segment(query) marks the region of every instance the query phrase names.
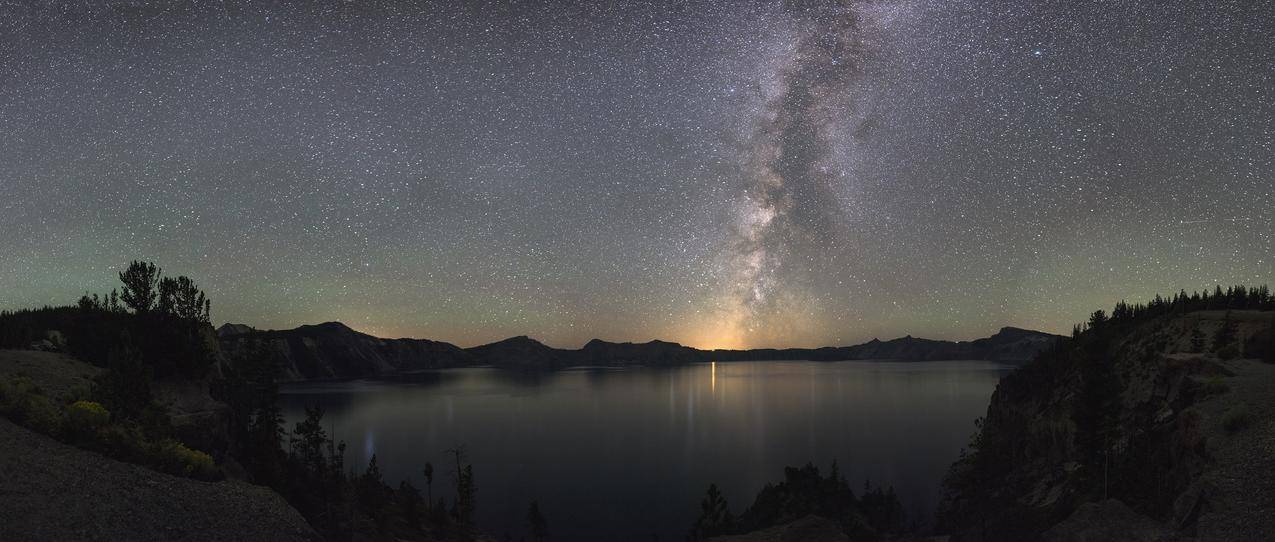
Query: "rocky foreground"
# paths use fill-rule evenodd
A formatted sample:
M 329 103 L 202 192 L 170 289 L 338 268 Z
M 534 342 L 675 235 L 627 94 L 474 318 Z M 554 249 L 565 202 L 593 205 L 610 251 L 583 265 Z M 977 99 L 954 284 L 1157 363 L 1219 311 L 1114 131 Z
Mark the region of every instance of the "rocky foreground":
M 271 489 L 240 482 L 203 482 L 164 474 L 136 465 L 121 462 L 53 440 L 0 418 L 0 519 L 0 540 L 13 541 L 35 540 L 176 541 L 271 540 L 291 541 L 314 540 L 318 538 L 304 519 Z

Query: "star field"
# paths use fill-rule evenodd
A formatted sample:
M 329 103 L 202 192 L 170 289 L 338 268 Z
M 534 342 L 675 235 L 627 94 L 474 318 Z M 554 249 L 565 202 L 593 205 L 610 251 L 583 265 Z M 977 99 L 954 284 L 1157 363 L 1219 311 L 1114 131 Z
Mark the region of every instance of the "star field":
M 197 280 L 213 300 L 213 318 L 273 329 L 336 319 L 374 335 L 434 338 L 468 346 L 523 333 L 566 348 L 591 340 L 673 340 L 696 346 L 818 346 L 901 336 L 968 339 L 1011 325 L 1060 332 L 1113 302 L 1222 284 L 1271 282 L 1275 263 L 1275 8 L 1263 2 L 1018 2 L 1000 1 L 496 3 L 312 2 L 0 2 L 0 309 L 71 302 L 86 290 L 105 291 L 129 259 L 147 259 Z

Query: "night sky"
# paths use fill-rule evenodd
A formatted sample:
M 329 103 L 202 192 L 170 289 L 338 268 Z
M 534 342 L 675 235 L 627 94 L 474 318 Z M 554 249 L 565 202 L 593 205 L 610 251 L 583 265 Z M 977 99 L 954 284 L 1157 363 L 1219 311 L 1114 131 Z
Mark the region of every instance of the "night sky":
M 1275 8 L 1270 2 L 881 1 L 844 4 L 757 2 L 523 2 L 457 6 L 400 2 L 0 2 L 0 309 L 73 302 L 83 291 L 107 292 L 129 259 L 156 260 L 168 273 L 192 275 L 213 299 L 213 319 L 274 329 L 337 319 L 373 335 L 433 338 L 468 346 L 524 333 L 554 346 L 577 347 L 589 339 L 678 341 L 695 346 L 815 346 L 903 336 L 969 339 L 1012 325 L 1060 332 L 1116 300 L 1236 283 L 1270 283 L 1275 265 Z

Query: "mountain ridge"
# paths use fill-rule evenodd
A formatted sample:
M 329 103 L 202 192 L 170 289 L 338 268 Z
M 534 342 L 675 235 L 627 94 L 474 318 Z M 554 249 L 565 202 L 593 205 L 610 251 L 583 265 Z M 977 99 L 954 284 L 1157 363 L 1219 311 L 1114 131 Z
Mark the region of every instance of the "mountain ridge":
M 283 380 L 343 379 L 396 374 L 451 367 L 492 366 L 508 369 L 534 370 L 586 366 L 669 366 L 711 361 L 807 360 L 818 361 L 869 360 L 933 361 L 953 359 L 973 359 L 1017 363 L 1029 360 L 1062 336 L 1007 326 L 991 336 L 964 342 L 916 338 L 910 335 L 886 341 L 877 339 L 857 345 L 836 347 L 732 350 L 721 349 L 705 350 L 657 339 L 641 343 L 592 339 L 579 349 L 553 348 L 524 334 L 465 349 L 447 342 L 413 338 L 385 339 L 357 331 L 340 322 L 325 322 L 284 330 L 257 330 L 247 325 L 227 323 L 216 329 L 223 350 L 234 354 L 255 341 L 264 341 L 268 349 L 277 354 L 283 363 Z

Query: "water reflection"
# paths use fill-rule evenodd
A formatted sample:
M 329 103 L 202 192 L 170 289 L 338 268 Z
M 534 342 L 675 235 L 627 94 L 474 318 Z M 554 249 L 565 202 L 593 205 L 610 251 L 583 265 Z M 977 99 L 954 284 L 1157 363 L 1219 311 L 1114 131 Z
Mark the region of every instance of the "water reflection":
M 580 369 L 546 373 L 525 373 L 488 369 L 435 370 L 392 380 L 295 385 L 284 389 L 285 414 L 291 422 L 301 418 L 305 404 L 323 405 L 336 436 L 350 444 L 346 464 L 363 466 L 374 452 L 390 483 L 409 477 L 422 488 L 421 468 L 426 461 L 445 466 L 443 450 L 465 443 L 475 468 L 479 523 L 496 534 L 521 535 L 528 501 L 539 500 L 556 539 L 682 540 L 707 484 L 716 481 L 738 513 L 764 484 L 781 476 L 783 466 L 813 461 L 825 466 L 835 458 L 856 487 L 865 479 L 895 486 L 913 516 L 929 517 L 938 499 L 938 481 L 964 444 L 1005 367 L 983 362 L 894 363 L 890 362 L 738 362 L 655 369 Z M 445 495 L 449 476 L 436 476 L 434 495 Z

